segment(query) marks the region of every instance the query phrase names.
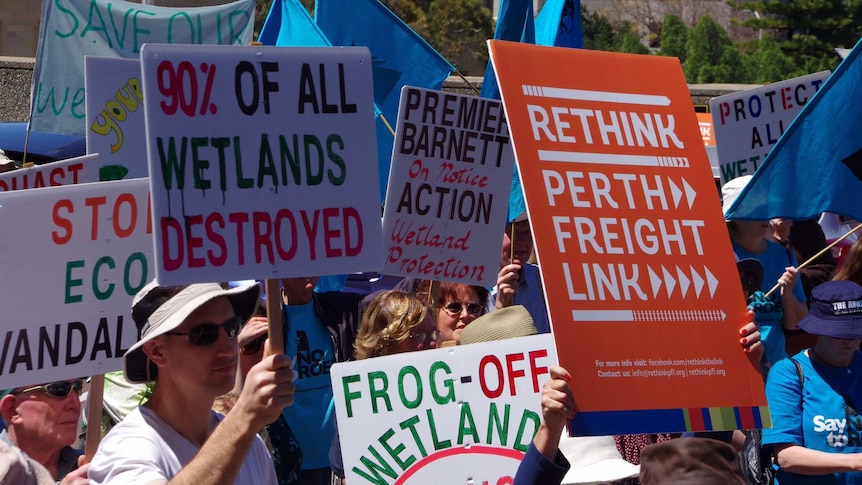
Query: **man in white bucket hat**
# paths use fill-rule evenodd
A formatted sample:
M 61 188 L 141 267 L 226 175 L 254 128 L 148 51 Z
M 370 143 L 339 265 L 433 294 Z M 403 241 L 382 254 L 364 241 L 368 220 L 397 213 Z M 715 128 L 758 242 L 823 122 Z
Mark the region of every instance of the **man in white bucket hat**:
M 213 283 L 168 287 L 152 282 L 139 292 L 133 302 L 132 315 L 141 334 L 140 340 L 127 351 L 124 357 L 125 378 L 131 383 L 154 382 L 152 397 L 112 429 L 102 442 L 90 466 L 90 484 L 164 483 L 176 480 L 182 483 L 207 484 L 275 484 L 277 480 L 269 452 L 257 432 L 278 417 L 284 407 L 292 403 L 294 389 L 291 362 L 282 354 L 271 355 L 267 350 L 264 358 L 249 371 L 241 394 L 229 415 L 223 416 L 211 410 L 215 398 L 233 389 L 237 367 L 238 348 L 236 338 L 242 323 L 249 319 L 258 304 L 260 289 L 258 284 L 226 290 Z

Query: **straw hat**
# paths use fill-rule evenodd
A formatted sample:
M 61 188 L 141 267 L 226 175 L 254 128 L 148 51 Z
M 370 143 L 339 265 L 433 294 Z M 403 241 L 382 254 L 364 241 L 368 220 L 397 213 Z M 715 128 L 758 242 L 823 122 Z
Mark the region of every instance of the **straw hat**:
M 460 344 L 466 344 L 491 341 L 534 335 L 538 333 L 531 316 L 523 305 L 515 305 L 493 311 L 479 317 L 464 328 L 460 335 Z

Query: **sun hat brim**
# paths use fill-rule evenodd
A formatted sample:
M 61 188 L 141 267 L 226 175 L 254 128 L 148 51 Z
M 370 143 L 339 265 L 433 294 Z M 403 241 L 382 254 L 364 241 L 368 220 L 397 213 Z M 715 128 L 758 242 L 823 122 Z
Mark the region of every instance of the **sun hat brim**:
M 157 370 L 142 350 L 143 345 L 154 338 L 176 329 L 198 308 L 218 297 L 226 297 L 230 302 L 236 315 L 247 321 L 256 310 L 262 289 L 258 283 L 228 289 L 224 289 L 216 283 L 190 284 L 157 308 L 149 317 L 143 330 L 141 339 L 128 349 L 124 356 L 124 373 L 126 380 L 132 383 L 145 383 L 155 379 Z M 156 283 L 151 283 L 140 292 L 136 302 L 148 292 L 157 287 Z

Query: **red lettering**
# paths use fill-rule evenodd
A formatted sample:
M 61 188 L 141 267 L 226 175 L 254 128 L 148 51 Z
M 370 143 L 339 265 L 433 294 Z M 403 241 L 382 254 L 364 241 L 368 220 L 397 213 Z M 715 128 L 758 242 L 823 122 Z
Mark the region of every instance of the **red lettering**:
M 504 387 L 504 382 L 502 365 L 495 355 L 486 355 L 481 360 L 479 366 L 479 375 L 480 385 L 485 396 L 489 398 L 498 398 L 502 394 Z M 488 387 L 485 376 L 485 369 L 488 364 L 492 364 L 495 368 L 497 373 L 497 381 L 498 387 L 493 390 Z
M 52 211 L 52 218 L 54 223 L 57 227 L 65 230 L 63 234 L 61 234 L 57 231 L 51 231 L 52 239 L 55 244 L 62 245 L 68 243 L 72 236 L 73 227 L 70 220 L 61 216 L 59 212 L 60 209 L 65 209 L 70 215 L 73 210 L 73 204 L 71 200 L 67 199 L 61 199 L 54 204 Z
M 325 254 L 327 258 L 332 257 L 338 257 L 342 255 L 342 250 L 339 248 L 334 248 L 332 244 L 332 239 L 341 237 L 341 230 L 331 228 L 330 223 L 330 219 L 338 216 L 339 212 L 338 208 L 325 208 L 323 211 L 323 221 L 324 231 L 323 231 L 325 250 Z
M 219 231 L 215 230 L 214 225 L 221 229 L 225 229 L 225 222 L 220 212 L 214 212 L 207 216 L 205 225 L 207 238 L 217 246 L 221 253 L 217 257 L 212 249 L 207 251 L 207 255 L 210 262 L 213 266 L 223 266 L 227 259 L 227 251 L 226 242 Z
M 255 255 L 255 262 L 259 264 L 262 262 L 262 248 L 266 246 L 266 251 L 269 263 L 275 262 L 274 255 L 274 251 L 272 245 L 272 224 L 268 212 L 253 212 L 254 245 Z
M 137 207 L 136 202 L 132 194 L 124 193 L 118 196 L 114 204 L 112 221 L 114 233 L 121 238 L 129 237 L 133 233 L 136 226 L 137 218 Z M 130 218 L 129 225 L 123 229 L 120 224 L 120 209 L 123 202 L 129 205 Z
M 346 256 L 352 257 L 357 255 L 361 252 L 364 242 L 363 226 L 358 211 L 352 207 L 347 207 L 343 209 L 343 217 L 345 232 L 345 250 Z M 355 229 L 356 238 L 355 239 L 355 244 L 351 244 L 351 229 Z M 356 224 L 351 225 L 351 220 Z
M 72 175 L 72 184 L 79 184 L 78 177 L 78 172 L 83 169 L 84 166 L 83 163 L 77 163 L 73 164 L 70 164 L 67 168 Z
M 182 226 L 176 218 L 170 217 L 163 217 L 160 222 L 162 235 L 162 266 L 168 271 L 173 271 L 179 268 L 183 264 L 184 240 Z M 176 236 L 176 245 L 169 244 L 171 229 Z M 171 258 L 170 250 L 173 246 L 177 248 L 177 254 L 176 258 Z
M 505 356 L 508 373 L 508 380 L 510 388 L 510 396 L 516 396 L 515 380 L 516 378 L 525 376 L 525 371 L 522 369 L 515 370 L 513 366 L 514 362 L 524 360 L 524 356 L 522 352 L 517 354 L 509 354 Z
M 45 176 L 43 172 L 39 171 L 35 173 L 35 180 L 33 188 L 43 188 L 47 186 L 45 182 Z
M 309 243 L 309 255 L 311 260 L 316 260 L 316 251 L 315 242 L 318 225 L 318 216 L 319 210 L 314 210 L 313 225 L 310 225 L 308 220 L 306 211 L 302 210 L 300 213 Z
M 100 197 L 93 197 L 85 199 L 85 205 L 92 208 L 91 233 L 91 240 L 98 240 L 98 234 L 99 206 L 106 204 L 106 197 L 102 196 Z
M 538 376 L 542 374 L 548 374 L 549 372 L 546 366 L 538 367 L 536 361 L 540 358 L 546 358 L 548 353 L 546 349 L 541 349 L 543 350 L 529 351 L 529 358 L 534 392 L 539 392 Z
M 781 89 L 781 94 L 782 106 L 785 110 L 789 109 L 793 107 L 792 101 L 792 97 L 790 94 L 791 88 L 792 87 L 788 86 Z
M 194 236 L 193 235 L 194 226 L 201 225 L 203 224 L 203 218 L 201 214 L 195 215 L 185 216 L 185 225 L 187 230 L 188 266 L 190 268 L 204 267 L 206 260 L 202 257 L 195 257 L 194 255 L 195 249 L 202 248 L 203 246 L 203 238 Z
M 229 221 L 236 226 L 238 258 L 238 265 L 244 265 L 244 229 L 243 225 L 249 221 L 249 217 L 247 213 L 233 213 L 228 216 Z
M 49 182 L 51 186 L 58 186 L 63 185 L 62 179 L 64 178 L 64 172 L 62 168 L 54 168 L 50 173 L 49 178 Z
M 280 258 L 284 261 L 288 261 L 293 259 L 297 250 L 297 235 L 296 222 L 292 212 L 288 209 L 280 209 L 276 215 L 276 234 L 276 247 Z M 281 240 L 283 231 L 282 227 L 282 223 L 286 218 L 289 222 L 290 226 L 290 240 L 291 244 L 289 249 L 285 250 Z

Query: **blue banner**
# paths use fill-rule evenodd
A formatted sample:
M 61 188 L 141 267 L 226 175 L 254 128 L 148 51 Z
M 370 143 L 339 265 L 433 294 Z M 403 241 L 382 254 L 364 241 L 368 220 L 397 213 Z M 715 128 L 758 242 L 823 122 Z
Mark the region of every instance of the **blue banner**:
M 772 218 L 809 219 L 827 211 L 862 220 L 862 139 L 858 135 L 862 129 L 862 111 L 847 105 L 854 99 L 862 97 L 862 62 L 860 58 L 861 40 L 799 113 L 775 145 L 727 213 L 728 220 L 768 220 Z
M 392 130 L 396 123 L 401 87 L 407 85 L 429 89 L 440 89 L 443 83 L 454 70 L 453 66 L 396 16 L 377 0 L 317 0 L 315 18 L 319 27 L 334 46 L 368 46 L 372 55 L 374 92 L 375 103 L 379 110 L 377 126 L 377 141 L 381 183 L 381 201 L 385 199 L 385 191 L 388 180 L 394 137 Z
M 255 0 L 240 0 L 225 5 L 210 7 L 178 8 L 148 6 L 121 0 L 65 0 L 61 1 L 43 1 L 39 39 L 31 89 L 31 129 L 42 131 L 82 135 L 86 133 L 86 111 L 84 76 L 84 55 L 118 58 L 138 58 L 141 46 L 145 43 L 190 44 L 227 44 L 246 45 L 252 40 Z
M 580 8 L 580 0 L 547 0 L 535 19 L 536 43 L 540 45 L 576 48 L 583 48 L 583 32 Z
M 286 46 L 323 47 L 332 45 L 311 17 L 303 5 L 297 0 L 274 0 L 257 40 L 265 45 Z

